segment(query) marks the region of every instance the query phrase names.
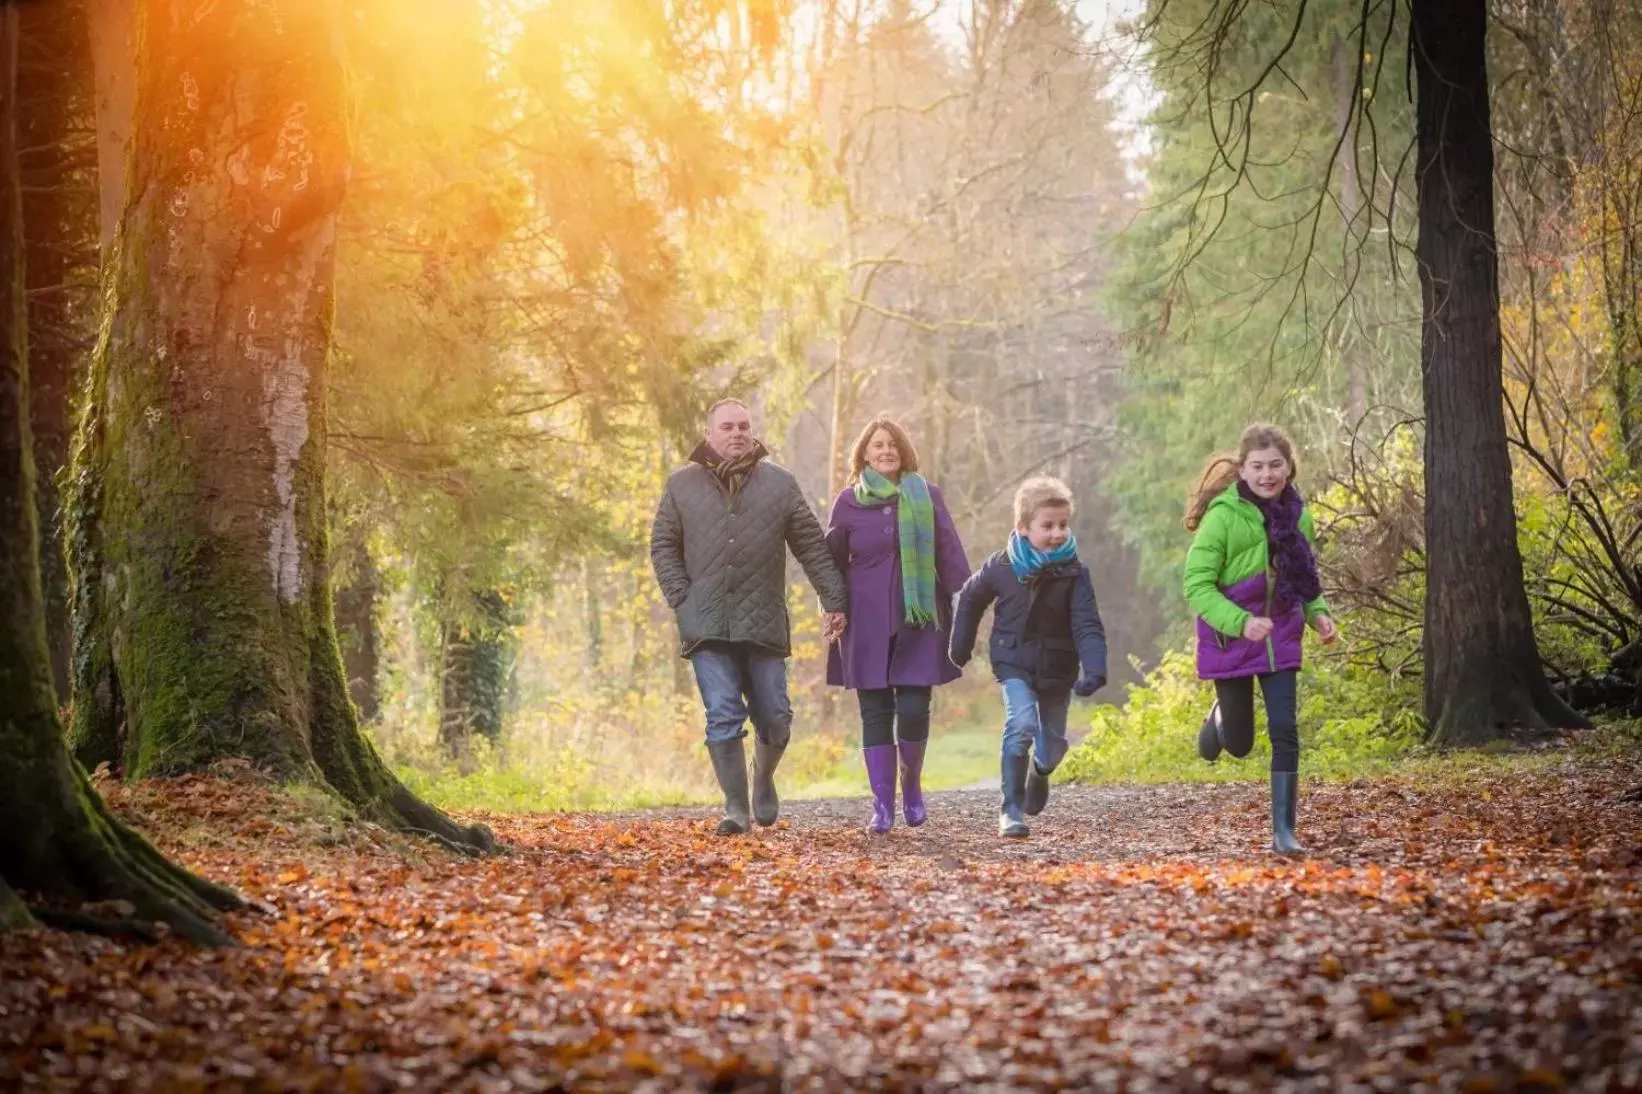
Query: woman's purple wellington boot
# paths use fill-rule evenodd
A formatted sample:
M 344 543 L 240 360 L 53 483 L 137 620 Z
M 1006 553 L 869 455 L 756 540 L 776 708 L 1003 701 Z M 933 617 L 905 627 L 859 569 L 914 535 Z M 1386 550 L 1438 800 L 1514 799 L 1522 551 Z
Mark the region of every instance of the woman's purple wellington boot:
M 917 827 L 925 822 L 927 814 L 920 782 L 927 740 L 899 742 L 899 769 L 903 801 L 903 813 L 906 824 L 910 827 Z
M 873 816 L 868 830 L 875 834 L 884 834 L 889 832 L 893 826 L 895 803 L 897 764 L 896 746 L 892 744 L 862 748 L 874 801 Z

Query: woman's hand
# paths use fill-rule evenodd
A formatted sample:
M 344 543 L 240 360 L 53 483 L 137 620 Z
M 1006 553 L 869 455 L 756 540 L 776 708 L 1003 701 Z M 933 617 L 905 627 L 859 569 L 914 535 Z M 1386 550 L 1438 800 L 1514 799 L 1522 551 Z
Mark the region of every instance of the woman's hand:
M 1245 624 L 1243 631 L 1243 637 L 1251 641 L 1262 642 L 1269 637 L 1273 629 L 1273 622 L 1270 618 L 1258 616 L 1252 616 Z
M 1312 625 L 1325 645 L 1331 645 L 1338 638 L 1338 627 L 1334 620 L 1328 615 L 1318 615 L 1312 620 Z
M 823 640 L 828 643 L 840 640 L 847 627 L 847 615 L 842 612 L 823 612 L 822 634 Z

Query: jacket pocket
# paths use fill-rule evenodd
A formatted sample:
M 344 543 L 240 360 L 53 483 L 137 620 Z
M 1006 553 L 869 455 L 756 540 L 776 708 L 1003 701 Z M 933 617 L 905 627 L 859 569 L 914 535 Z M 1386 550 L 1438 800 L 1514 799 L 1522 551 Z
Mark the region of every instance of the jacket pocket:
M 1052 684 L 1075 682 L 1079 674 L 1079 660 L 1075 642 L 1070 640 L 1045 638 L 1040 640 L 1040 647 L 1038 671 L 1040 682 L 1044 684 Z

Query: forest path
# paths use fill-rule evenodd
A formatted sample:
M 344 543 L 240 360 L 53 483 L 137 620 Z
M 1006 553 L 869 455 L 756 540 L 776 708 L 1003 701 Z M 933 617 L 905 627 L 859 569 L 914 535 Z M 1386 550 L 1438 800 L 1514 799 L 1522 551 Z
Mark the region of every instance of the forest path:
M 315 822 L 275 790 L 204 778 L 110 792 L 116 803 L 184 861 L 272 907 L 230 918 L 245 949 L 216 952 L 35 932 L 0 937 L 0 1087 L 30 1076 L 41 1089 L 264 1089 L 489 1091 L 567 1089 L 1301 1089 L 1642 1090 L 1642 809 L 1618 799 L 1642 774 L 1634 762 L 1567 760 L 1530 773 L 1482 775 L 1438 787 L 1393 780 L 1304 788 L 1300 829 L 1314 853 L 1294 861 L 1269 855 L 1265 786 L 1058 787 L 1025 842 L 996 837 L 994 793 L 956 790 L 932 796 L 928 825 L 868 836 L 865 800 L 791 802 L 777 827 L 737 839 L 714 838 L 709 809 L 669 809 L 629 815 L 485 815 L 511 852 L 463 860 L 388 839 L 315 837 Z

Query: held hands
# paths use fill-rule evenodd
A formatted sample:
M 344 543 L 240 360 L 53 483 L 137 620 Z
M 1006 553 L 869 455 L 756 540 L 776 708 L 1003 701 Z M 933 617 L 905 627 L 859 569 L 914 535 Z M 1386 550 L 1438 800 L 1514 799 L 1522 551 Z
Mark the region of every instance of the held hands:
M 1252 641 L 1263 642 L 1270 636 L 1273 630 L 1273 621 L 1269 618 L 1261 616 L 1251 616 L 1243 628 L 1243 637 Z
M 1312 621 L 1312 626 L 1316 631 L 1324 645 L 1331 645 L 1338 639 L 1338 627 L 1334 620 L 1328 615 L 1317 615 Z
M 1086 698 L 1091 696 L 1106 684 L 1107 680 L 1104 675 L 1096 674 L 1087 674 L 1073 684 L 1072 690 L 1079 697 Z
M 840 639 L 847 627 L 847 615 L 842 612 L 824 612 L 822 623 L 822 636 L 825 642 L 831 643 Z

